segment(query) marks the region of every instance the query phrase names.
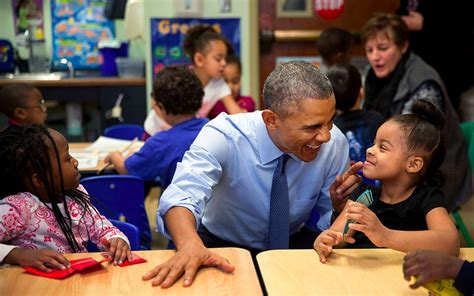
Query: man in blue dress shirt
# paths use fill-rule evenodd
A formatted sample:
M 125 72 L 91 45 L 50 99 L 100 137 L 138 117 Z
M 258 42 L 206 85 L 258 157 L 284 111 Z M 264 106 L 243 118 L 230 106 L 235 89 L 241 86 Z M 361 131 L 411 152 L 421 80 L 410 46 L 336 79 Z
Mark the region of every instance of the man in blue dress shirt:
M 184 286 L 190 286 L 200 265 L 213 266 L 230 273 L 235 269 L 227 260 L 210 251 L 208 247 L 240 246 L 255 252 L 267 249 L 269 229 L 270 196 L 273 176 L 279 157 L 286 153 L 290 156 L 285 168 L 288 187 L 290 248 L 300 233 L 307 231 L 303 224 L 309 217 L 313 208 L 317 209 L 321 217 L 317 226 L 322 231 L 330 226 L 332 211 L 331 198 L 344 199 L 360 180 L 356 173 L 361 168 L 360 163 L 349 168 L 348 145 L 344 135 L 332 124 L 335 114 L 335 98 L 329 81 L 317 68 L 308 62 L 296 61 L 279 65 L 269 76 L 264 84 L 263 99 L 267 109 L 250 113 L 231 115 L 221 114 L 205 126 L 177 166 L 172 182 L 161 196 L 157 213 L 158 230 L 173 240 L 178 252 L 169 260 L 143 275 L 145 280 L 153 279 L 152 285 L 160 285 L 165 288 L 170 286 L 184 273 Z M 307 248 L 312 248 L 313 236 Z

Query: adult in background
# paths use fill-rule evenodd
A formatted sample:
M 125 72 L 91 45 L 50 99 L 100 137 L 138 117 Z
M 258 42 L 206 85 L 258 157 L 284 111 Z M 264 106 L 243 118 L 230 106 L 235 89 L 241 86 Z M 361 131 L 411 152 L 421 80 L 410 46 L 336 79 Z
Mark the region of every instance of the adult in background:
M 216 267 L 226 272 L 231 272 L 235 269 L 227 260 L 210 251 L 208 247 L 242 247 L 250 250 L 253 255 L 264 250 L 280 248 L 311 248 L 317 234 L 303 227 L 313 208 L 318 209 L 321 217 L 318 225 L 321 230 L 329 227 L 332 215 L 331 197 L 343 198 L 356 187 L 361 178 L 355 173 L 361 168 L 362 162 L 349 168 L 348 145 L 344 135 L 332 124 L 335 113 L 335 98 L 329 81 L 318 69 L 308 62 L 296 61 L 278 65 L 267 79 L 264 86 L 263 97 L 266 110 L 233 115 L 222 113 L 204 127 L 177 167 L 173 180 L 161 197 L 157 215 L 158 230 L 173 240 L 177 248 L 176 254 L 168 261 L 159 265 L 143 276 L 145 280 L 153 279 L 152 284 L 168 288 L 184 273 L 184 286 L 190 286 L 200 265 Z
M 442 188 L 447 199 L 448 209 L 453 210 L 457 208 L 470 198 L 472 185 L 466 149 L 466 145 L 459 127 L 457 116 L 452 106 L 443 82 L 437 72 L 409 49 L 409 30 L 399 15 L 380 13 L 369 19 L 362 31 L 361 36 L 371 68 L 367 75 L 365 83 L 365 96 L 364 109 L 377 111 L 387 118 L 402 113 L 410 113 L 413 102 L 419 99 L 423 99 L 432 103 L 446 114 L 446 122 L 442 130 L 443 142 L 446 148 L 446 156 L 441 168 L 444 181 Z
M 454 109 L 458 110 L 461 94 L 474 84 L 474 22 L 465 20 L 469 20 L 474 9 L 473 1 L 456 1 L 451 3 L 441 0 L 401 0 L 397 14 L 401 15 L 403 20 L 407 25 L 410 31 L 410 48 L 439 73 L 444 82 Z

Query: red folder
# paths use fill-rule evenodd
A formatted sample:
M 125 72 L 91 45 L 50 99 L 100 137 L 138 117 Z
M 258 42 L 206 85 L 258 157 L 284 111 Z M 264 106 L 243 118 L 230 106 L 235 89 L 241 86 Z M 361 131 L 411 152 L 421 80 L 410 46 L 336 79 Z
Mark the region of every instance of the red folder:
M 90 257 L 81 259 L 74 260 L 70 260 L 70 268 L 65 270 L 55 269 L 50 272 L 45 272 L 30 266 L 31 267 L 23 267 L 26 271 L 32 274 L 48 278 L 59 279 L 63 279 L 76 272 L 85 270 L 95 266 L 99 266 L 102 262 L 107 261 L 111 261 L 113 258 L 107 253 L 100 253 L 105 259 L 98 261 Z M 125 260 L 122 264 L 117 264 L 121 267 L 127 266 L 140 263 L 146 262 L 146 259 L 142 258 L 132 252 L 132 261 Z
M 65 270 L 55 269 L 50 272 L 45 272 L 30 266 L 28 267 L 23 267 L 26 271 L 32 274 L 44 277 L 56 279 L 62 279 L 67 277 L 75 272 L 80 271 L 99 265 L 103 262 L 107 260 L 106 259 L 99 261 L 89 257 L 87 258 L 80 259 L 74 260 L 70 260 L 70 268 Z

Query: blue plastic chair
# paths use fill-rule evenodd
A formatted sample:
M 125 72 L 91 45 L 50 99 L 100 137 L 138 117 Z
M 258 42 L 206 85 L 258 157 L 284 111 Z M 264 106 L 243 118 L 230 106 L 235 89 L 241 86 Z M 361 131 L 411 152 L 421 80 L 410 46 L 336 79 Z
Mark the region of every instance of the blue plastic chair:
M 104 131 L 104 136 L 118 139 L 131 140 L 135 139 L 136 138 L 141 139 L 144 132 L 144 130 L 143 126 L 135 124 L 119 124 L 106 128 Z
M 140 250 L 140 233 L 138 228 L 134 225 L 130 223 L 111 219 L 109 221 L 127 236 L 127 237 L 129 241 L 131 250 L 134 251 Z M 95 244 L 89 242 L 87 249 L 90 252 L 98 252 L 100 251 Z
M 140 249 L 149 251 L 150 247 L 151 237 L 150 228 L 144 204 L 144 182 L 140 177 L 125 175 L 106 175 L 104 176 L 97 176 L 85 178 L 81 180 L 81 184 L 85 187 L 91 197 L 92 204 L 96 207 L 101 214 L 110 219 L 125 221 L 134 225 L 140 230 Z

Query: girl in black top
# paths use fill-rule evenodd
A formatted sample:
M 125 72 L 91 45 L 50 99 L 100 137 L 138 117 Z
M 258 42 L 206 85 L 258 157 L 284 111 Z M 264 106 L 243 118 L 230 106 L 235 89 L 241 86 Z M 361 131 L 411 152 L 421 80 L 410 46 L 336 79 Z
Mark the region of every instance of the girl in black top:
M 425 100 L 418 100 L 413 104 L 412 113 L 394 116 L 384 123 L 378 130 L 373 146 L 368 149 L 363 169 L 364 177 L 380 180 L 382 184 L 380 188 L 371 188 L 375 200 L 368 208 L 362 204 L 351 201 L 346 202 L 343 210 L 329 229 L 321 233 L 315 241 L 314 246 L 323 264 L 334 246 L 346 242 L 355 247 L 386 247 L 405 252 L 421 249 L 431 249 L 457 256 L 459 251 L 459 239 L 456 227 L 450 218 L 446 209 L 443 193 L 437 186 L 440 182 L 437 172 L 443 160 L 444 150 L 440 134 L 440 129 L 444 122 L 444 116 L 435 106 Z M 341 232 L 347 219 L 356 221 L 349 225 L 349 233 L 343 237 Z M 369 186 L 362 184 L 352 194 L 354 199 Z M 335 200 L 332 204 L 339 204 Z

